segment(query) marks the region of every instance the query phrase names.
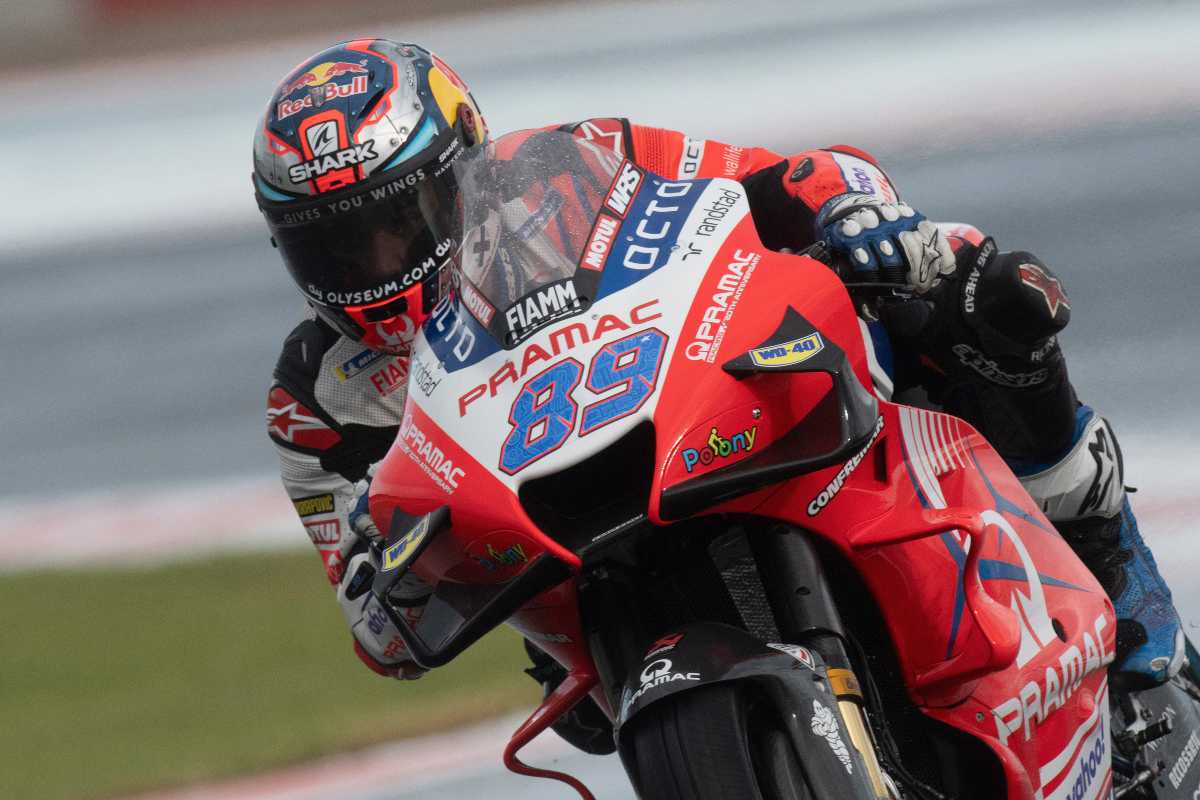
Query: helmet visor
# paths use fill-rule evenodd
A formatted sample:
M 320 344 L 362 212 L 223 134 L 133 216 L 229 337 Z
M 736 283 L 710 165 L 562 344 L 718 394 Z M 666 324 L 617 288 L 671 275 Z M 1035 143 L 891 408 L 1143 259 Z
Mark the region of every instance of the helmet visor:
M 448 169 L 434 179 L 428 166 L 398 177 L 393 171 L 369 182 L 304 203 L 261 204 L 274 240 L 293 279 L 311 302 L 333 308 L 373 304 L 400 295 L 434 276 L 455 251 L 458 222 L 455 173 Z

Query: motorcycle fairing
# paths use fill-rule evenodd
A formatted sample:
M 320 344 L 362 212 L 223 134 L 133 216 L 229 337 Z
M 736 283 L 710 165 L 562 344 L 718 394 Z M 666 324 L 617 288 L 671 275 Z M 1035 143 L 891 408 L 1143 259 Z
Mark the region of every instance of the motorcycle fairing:
M 410 396 L 410 403 L 424 409 L 441 431 L 452 430 L 481 469 L 472 474 L 488 474 L 513 493 L 525 481 L 558 471 L 607 447 L 641 421 L 653 419 L 667 375 L 679 356 L 679 340 L 692 298 L 707 276 L 704 267 L 718 254 L 724 236 L 688 236 L 705 220 L 705 208 L 718 199 L 732 198 L 718 230 L 725 233 L 750 216 L 743 188 L 730 181 L 677 182 L 665 185 L 689 188 L 688 194 L 671 198 L 673 211 L 637 217 L 667 202 L 654 194 L 658 179 L 648 176 L 642 183 L 616 236 L 623 244 L 614 247 L 606 262 L 600 290 L 587 313 L 537 331 L 514 350 L 503 350 L 478 322 L 453 301 L 442 305 L 424 327 L 414 347 L 414 358 L 441 362 L 446 376 L 434 391 L 459 398 L 457 403 L 428 403 L 418 392 Z M 556 397 L 531 396 L 531 412 L 541 408 L 536 402 L 563 401 L 547 423 L 556 427 L 564 415 L 588 415 L 588 410 L 620 394 L 618 385 L 585 389 L 604 364 L 592 367 L 607 347 L 618 378 L 623 358 L 640 343 L 616 346 L 639 333 L 653 338 L 659 356 L 652 372 L 633 374 L 630 380 L 653 383 L 637 407 L 600 424 L 572 426 L 561 445 L 528 461 L 520 458 L 502 464 L 502 450 L 514 426 L 513 409 L 523 387 L 531 385 L 547 369 L 559 369 L 580 388 L 573 392 L 556 391 Z M 638 229 L 647 234 L 663 234 L 656 259 L 645 268 L 626 268 L 621 259 L 638 241 Z M 546 376 L 544 384 L 558 386 L 557 376 Z M 567 399 L 565 394 L 578 394 L 581 400 Z
M 1100 729 L 1108 731 L 1106 670 L 1115 646 L 1115 618 L 1108 598 L 983 438 L 962 420 L 944 414 L 881 402 L 882 432 L 870 452 L 837 484 L 835 467 L 788 482 L 756 511 L 789 519 L 840 546 L 870 587 L 891 633 L 912 699 L 928 713 L 986 742 L 997 753 L 1009 776 L 1009 797 L 1030 797 L 1019 789 L 1026 784 L 1041 797 L 1069 797 L 1094 752 Z M 1007 663 L 999 667 L 976 660 L 995 652 L 997 631 L 983 629 L 968 600 L 972 579 L 1014 624 Z M 947 522 L 940 531 L 921 516 L 941 513 L 946 519 L 975 517 L 983 535 L 974 577 L 966 569 L 976 543 L 970 533 Z M 1106 757 L 1099 774 L 1078 783 L 1079 797 L 1099 797 L 1109 780 Z M 817 509 L 811 502 L 832 486 L 837 490 Z M 906 530 L 925 530 L 927 535 L 908 539 Z
M 862 334 L 845 289 L 831 271 L 817 261 L 765 252 L 754 232 L 744 197 L 732 204 L 711 239 L 698 236 L 705 209 L 721 190 L 742 191 L 735 183 L 713 180 L 692 208 L 665 263 L 596 301 L 586 314 L 540 330 L 514 350 L 504 352 L 456 302 L 446 303 L 417 337 L 413 361 L 442 378 L 427 392 L 413 382 L 398 440 L 374 480 L 372 513 L 383 520 L 395 506 L 417 515 L 447 504 L 455 526 L 431 542 L 411 569 L 443 591 L 457 584 L 491 585 L 500 593 L 544 557 L 578 570 L 580 557 L 537 529 L 522 508 L 517 494 L 523 483 L 585 461 L 646 422 L 655 426 L 655 466 L 647 519 L 662 525 L 659 500 L 669 487 L 750 457 L 750 428 L 758 426 L 752 448 L 766 447 L 828 396 L 833 382 L 824 374 L 752 374 L 738 381 L 721 369 L 722 360 L 754 350 L 776 329 L 784 305 L 793 305 L 823 338 L 840 346 L 862 386 L 871 386 Z M 950 416 L 881 402 L 872 441 L 845 460 L 710 508 L 784 519 L 834 544 L 863 577 L 888 626 L 911 697 L 925 712 L 988 743 L 1008 773 L 1010 798 L 1070 796 L 1093 751 L 1081 750 L 1107 725 L 1105 664 L 1113 657 L 1116 618 L 1100 587 L 1050 525 L 994 450 L 969 425 Z M 522 388 L 556 363 L 576 362 L 582 407 L 586 367 L 614 342 L 652 330 L 666 338 L 656 380 L 637 409 L 581 436 L 573 430 L 558 447 L 512 473 L 501 470 L 500 449 L 516 422 L 511 411 Z M 577 628 L 567 628 L 575 607 L 564 583 L 531 599 L 515 618 L 560 662 L 590 670 L 591 658 Z M 929 529 L 928 515 L 957 509 L 990 511 L 981 545 L 955 527 L 908 540 L 890 541 L 871 526 L 907 530 Z M 979 621 L 1008 617 L 1013 634 L 1011 664 L 981 668 L 978 653 L 1005 653 L 1001 635 Z M 1105 772 L 1079 784 L 1079 798 L 1097 797 L 1112 778 Z M 999 608 L 1003 616 L 974 614 L 970 597 Z M 683 455 L 713 442 L 708 464 Z M 622 237 L 638 223 L 630 215 L 619 228 Z M 624 269 L 610 257 L 603 269 Z M 974 572 L 966 567 L 975 548 Z

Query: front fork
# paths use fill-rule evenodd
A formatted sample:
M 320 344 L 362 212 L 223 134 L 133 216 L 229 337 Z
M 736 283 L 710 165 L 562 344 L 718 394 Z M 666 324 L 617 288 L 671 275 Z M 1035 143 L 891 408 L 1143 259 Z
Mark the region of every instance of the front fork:
M 803 644 L 817 651 L 828 666 L 829 682 L 837 698 L 839 710 L 854 744 L 866 764 L 874 793 L 882 800 L 898 800 L 892 782 L 884 773 L 878 761 L 874 742 L 866 715 L 864 698 L 846 648 L 846 632 L 839 612 L 833 600 L 821 562 L 811 542 L 801 530 L 781 524 L 747 536 L 779 631 L 785 641 Z

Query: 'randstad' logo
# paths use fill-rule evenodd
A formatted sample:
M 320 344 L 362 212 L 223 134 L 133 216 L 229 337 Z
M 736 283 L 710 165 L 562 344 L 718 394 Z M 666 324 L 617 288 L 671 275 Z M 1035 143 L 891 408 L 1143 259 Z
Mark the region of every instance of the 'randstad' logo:
M 697 464 L 708 465 L 712 463 L 715 458 L 727 458 L 739 452 L 749 452 L 753 450 L 757 433 L 757 426 L 753 426 L 729 438 L 724 438 L 719 434 L 718 429 L 714 425 L 711 429 L 708 440 L 705 446 L 701 448 L 687 448 L 681 451 L 680 455 L 688 473 L 692 472 Z

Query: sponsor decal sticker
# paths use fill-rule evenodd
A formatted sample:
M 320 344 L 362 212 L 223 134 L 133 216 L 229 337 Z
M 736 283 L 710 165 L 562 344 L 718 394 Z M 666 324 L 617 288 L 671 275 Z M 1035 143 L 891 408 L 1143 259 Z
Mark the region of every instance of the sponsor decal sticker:
M 318 550 L 321 556 L 324 564 L 327 578 L 330 584 L 335 586 L 340 583 L 344 575 L 344 564 L 340 550 L 335 548 Z
M 692 473 L 698 464 L 705 466 L 712 464 L 717 458 L 725 459 L 741 453 L 745 454 L 753 451 L 758 430 L 758 426 L 752 426 L 727 438 L 721 436 L 717 427 L 713 425 L 705 445 L 699 448 L 686 448 L 680 451 L 680 456 L 688 473 Z
M 317 157 L 332 154 L 338 150 L 338 126 L 336 120 L 328 120 L 311 126 L 306 130 L 306 139 L 313 156 Z
M 304 526 L 312 543 L 319 547 L 334 545 L 340 542 L 340 521 L 335 518 L 330 519 L 305 521 Z
M 429 367 L 424 360 L 414 357 L 410 361 L 412 379 L 419 390 L 426 398 L 431 397 L 443 378 L 434 369 Z M 442 368 L 440 362 L 436 368 L 439 373 Z
M 324 290 L 310 282 L 305 287 L 306 291 L 314 300 L 326 304 L 346 306 L 364 305 L 384 300 L 414 286 L 435 273 L 455 244 L 455 239 L 449 238 L 440 242 L 436 247 L 434 253 L 412 269 L 398 280 L 394 280 L 365 290 L 347 291 Z
M 365 349 L 333 369 L 340 383 L 344 382 L 365 370 L 367 366 L 386 356 L 386 354 L 368 349 Z
M 602 212 L 597 217 L 590 236 L 581 256 L 580 267 L 595 271 L 601 271 L 612 247 L 613 241 L 620 224 L 616 218 Z
M 881 415 L 877 420 L 872 435 L 866 444 L 853 456 L 848 460 L 820 493 L 811 500 L 807 507 L 808 516 L 815 516 L 829 504 L 838 494 L 848 478 L 862 461 L 875 443 L 884 426 L 884 420 Z
M 341 77 L 348 74 L 353 75 L 368 75 L 369 71 L 366 66 L 367 61 L 363 60 L 358 63 L 348 62 L 324 62 L 311 67 L 288 83 L 280 93 L 281 97 L 286 97 L 306 87 L 323 85 L 334 78 Z
M 1200 751 L 1200 734 L 1193 730 L 1184 749 L 1169 774 L 1169 778 L 1174 788 L 1178 790 L 1186 778 Z
M 707 207 L 702 209 L 704 216 L 693 233 L 694 236 L 709 237 L 718 231 L 720 226 L 725 220 L 729 212 L 744 195 L 740 192 L 722 188 L 719 195 L 713 199 Z
M 298 184 L 332 171 L 362 164 L 377 157 L 374 148 L 374 139 L 360 144 L 353 144 L 345 148 L 332 151 L 324 155 L 320 155 L 289 168 L 289 176 L 292 182 Z
M 382 566 L 383 571 L 393 571 L 406 565 L 430 531 L 430 518 L 427 514 L 411 530 L 383 551 Z
M 1110 737 L 1108 729 L 1109 713 L 1106 686 L 1097 694 L 1096 707 L 1088 718 L 1077 730 L 1061 753 L 1039 768 L 1041 784 L 1038 796 L 1051 800 L 1099 800 L 1101 790 L 1107 786 L 1111 767 L 1109 749 Z
M 810 728 L 815 735 L 824 738 L 837 758 L 845 768 L 849 775 L 853 772 L 850 753 L 841 736 L 836 719 L 832 711 L 815 698 L 812 703 L 814 712 L 810 722 Z
M 461 284 L 461 294 L 463 303 L 471 314 L 485 327 L 490 326 L 496 310 L 486 299 L 481 292 L 468 281 L 464 279 Z
M 393 636 L 385 648 L 383 652 L 384 657 L 390 659 L 394 659 L 401 654 L 407 654 L 407 647 L 401 636 L 397 634 Z
M 983 268 L 985 268 L 995 254 L 996 248 L 994 240 L 989 237 L 983 241 L 978 252 L 973 266 L 964 287 L 963 304 L 965 313 L 970 314 L 974 313 L 976 308 L 976 295 L 978 282 Z
M 964 343 L 954 344 L 952 349 L 962 364 L 970 368 L 992 383 L 1011 388 L 1024 388 L 1038 385 L 1044 382 L 1048 376 L 1048 370 L 1044 367 L 1028 373 L 1010 372 L 1005 371 L 994 361 L 986 357 L 982 352 L 971 346 Z
M 600 118 L 585 121 L 578 125 L 574 131 L 575 135 L 609 149 L 618 154 L 623 154 L 623 138 L 624 128 L 620 119 L 612 118 Z
M 797 645 L 782 643 L 767 643 L 766 646 L 784 653 L 790 656 L 803 665 L 811 670 L 816 671 L 817 667 L 815 658 L 807 648 Z
M 370 381 L 379 396 L 385 397 L 406 386 L 408 371 L 404 360 L 396 358 L 378 370 L 370 375 Z
M 809 359 L 821 352 L 824 348 L 824 343 L 820 334 L 815 332 L 807 336 L 775 345 L 769 345 L 751 350 L 750 355 L 753 362 L 756 366 L 767 368 L 778 368 L 796 365 Z
M 1015 734 L 1020 734 L 1025 742 L 1031 741 L 1037 726 L 1041 724 L 1056 710 L 1064 707 L 1081 685 L 1085 677 L 1111 663 L 1114 654 L 1104 650 L 1103 630 L 1108 621 L 1102 614 L 1093 623 L 1094 634 L 1085 630 L 1060 654 L 1057 664 L 1047 665 L 1042 680 L 1029 682 L 1022 687 L 1018 695 L 1008 699 L 992 709 L 998 737 L 1002 745 L 1007 745 L 1008 739 Z
M 747 284 L 761 258 L 760 254 L 737 249 L 718 281 L 716 289 L 704 311 L 692 339 L 685 348 L 685 356 L 690 360 L 711 363 L 715 361 L 727 329 Z
M 673 182 L 655 180 L 653 194 L 646 198 L 644 191 L 636 201 L 637 212 L 629 211 L 630 215 L 621 229 L 623 234 L 612 247 L 619 253 L 621 266 L 636 273 L 646 273 L 662 266 L 666 263 L 678 237 L 682 225 L 691 209 L 700 198 L 699 189 L 701 185 L 691 182 Z M 636 279 L 623 272 L 607 279 L 604 284 L 607 294 Z M 695 192 L 696 197 L 688 197 Z
M 359 62 L 324 62 L 308 68 L 284 86 L 279 95 L 280 101 L 276 107 L 277 119 L 283 119 L 315 104 L 319 106 L 332 99 L 366 93 L 369 85 L 369 71 L 366 59 Z M 340 84 L 332 81 L 347 76 L 351 76 L 351 82 Z M 289 99 L 303 89 L 306 95 L 297 100 Z
M 673 650 L 683 638 L 685 634 L 672 634 L 662 637 L 652 644 L 645 656 L 643 660 L 651 658 Z
M 864 159 L 841 152 L 831 152 L 830 154 L 839 167 L 849 191 L 870 195 L 890 204 L 896 202 L 897 196 L 891 184 L 880 169 Z
M 698 177 L 702 160 L 704 155 L 705 141 L 691 138 L 685 137 L 681 156 L 678 168 L 678 175 L 680 179 L 690 180 Z
M 455 465 L 452 459 L 446 456 L 444 452 L 426 437 L 425 433 L 416 425 L 411 414 L 406 414 L 402 421 L 396 443 L 422 470 L 436 484 L 447 494 L 453 494 L 466 474 L 464 469 Z
M 584 308 L 578 295 L 573 280 L 569 278 L 548 284 L 520 299 L 505 311 L 505 317 L 511 341 L 519 341 L 529 336 L 539 327 L 556 319 L 570 315 Z
M 740 146 L 732 145 L 725 145 L 721 157 L 723 164 L 723 175 L 726 177 L 731 177 L 737 174 L 740 168 L 745 148 Z
M 1043 268 L 1035 264 L 1025 263 L 1018 266 L 1018 272 L 1022 283 L 1034 289 L 1043 295 L 1048 309 L 1052 317 L 1057 317 L 1060 307 L 1070 310 L 1070 306 L 1060 280 L 1047 274 Z
M 271 436 L 281 441 L 312 449 L 327 449 L 340 441 L 341 437 L 323 421 L 315 416 L 313 412 L 281 387 L 275 387 L 269 392 L 267 417 L 268 431 Z
M 513 567 L 528 563 L 528 558 L 524 546 L 520 543 L 514 543 L 498 548 L 491 543 L 487 543 L 480 554 L 470 554 L 473 559 L 488 572 L 493 572 L 505 567 Z
M 620 170 L 614 180 L 613 185 L 604 205 L 623 220 L 643 178 L 643 173 L 629 161 L 624 161 Z
M 701 680 L 700 674 L 696 672 L 683 672 L 675 671 L 672 660 L 663 658 L 652 661 L 644 667 L 640 675 L 640 688 L 634 692 L 628 701 L 628 705 L 632 705 L 638 699 L 649 690 L 674 682 L 683 681 L 692 682 Z
M 333 495 L 328 493 L 319 495 L 295 499 L 292 502 L 299 516 L 307 517 L 325 513 L 333 513 L 336 509 Z

